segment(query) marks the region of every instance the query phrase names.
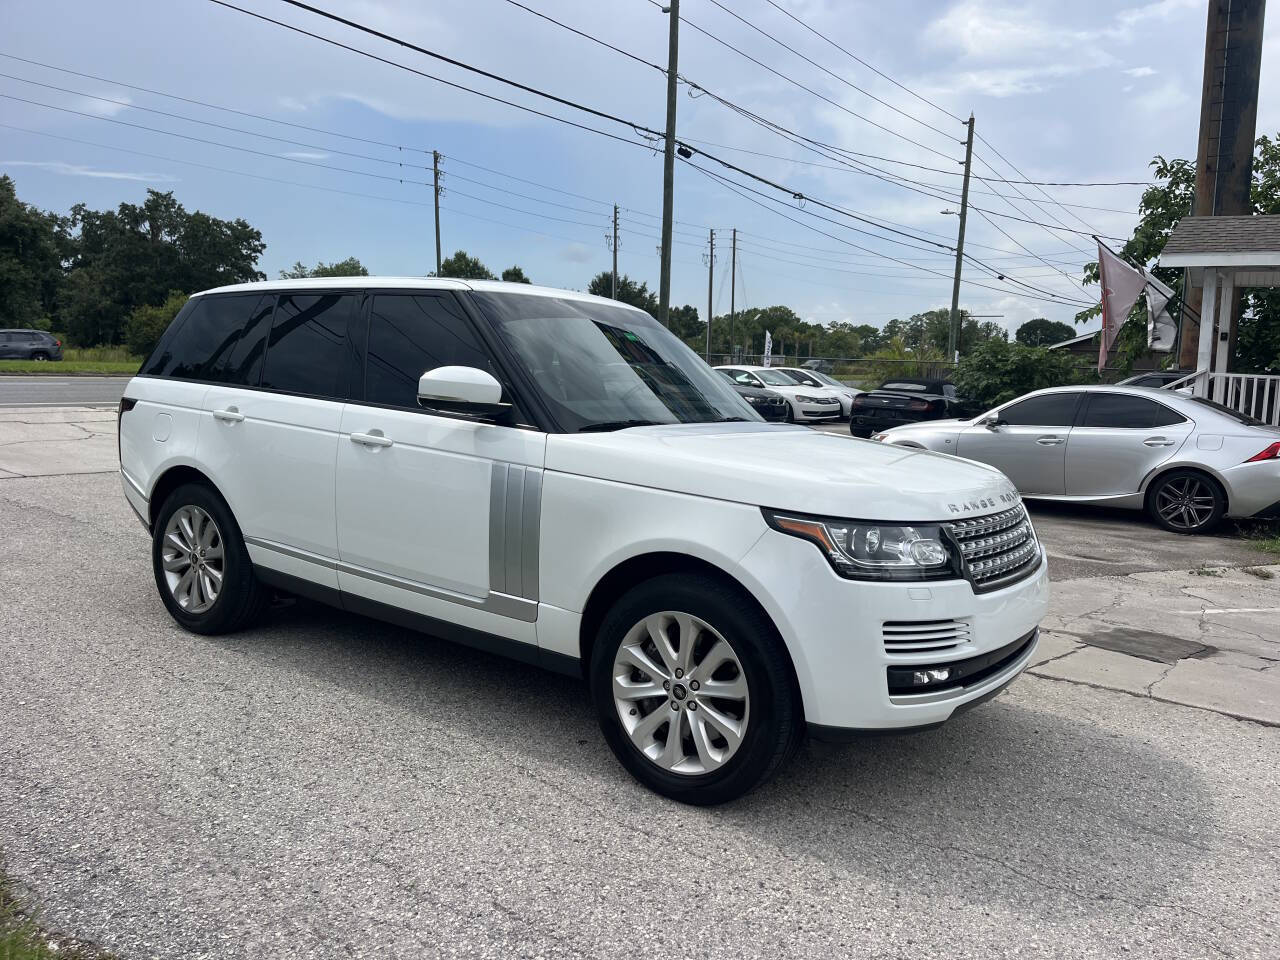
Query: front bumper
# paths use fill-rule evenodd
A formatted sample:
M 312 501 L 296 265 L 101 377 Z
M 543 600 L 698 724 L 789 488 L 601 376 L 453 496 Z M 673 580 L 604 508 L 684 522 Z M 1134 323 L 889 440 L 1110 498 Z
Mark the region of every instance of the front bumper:
M 817 420 L 838 419 L 842 416 L 840 402 L 833 398 L 831 403 L 807 403 L 800 401 L 793 401 L 799 418 L 805 420 Z
M 838 576 L 812 544 L 769 530 L 740 563 L 743 574 L 781 632 L 795 666 L 808 724 L 831 739 L 837 731 L 899 731 L 935 726 L 959 711 L 993 696 L 1022 672 L 1037 649 L 1037 626 L 1048 610 L 1048 570 L 1042 547 L 1040 563 L 1030 576 L 1000 589 L 977 595 L 965 580 L 918 583 L 878 583 L 846 580 Z M 981 658 L 1007 647 L 1017 654 L 970 684 L 918 694 L 890 694 L 889 668 L 938 666 Z M 956 624 L 959 641 L 944 649 L 886 649 L 885 624 L 940 623 Z

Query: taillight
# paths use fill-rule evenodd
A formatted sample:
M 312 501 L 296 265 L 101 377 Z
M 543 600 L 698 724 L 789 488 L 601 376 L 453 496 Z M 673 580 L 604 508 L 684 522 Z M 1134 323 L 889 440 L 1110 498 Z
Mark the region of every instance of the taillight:
M 917 399 L 912 399 L 908 405 L 908 409 L 915 411 L 935 411 L 941 408 L 942 401 Z
M 1280 459 L 1280 441 L 1276 441 L 1254 456 L 1245 461 L 1246 463 Z
M 55 346 L 60 347 L 62 346 L 61 341 L 56 339 L 55 340 Z

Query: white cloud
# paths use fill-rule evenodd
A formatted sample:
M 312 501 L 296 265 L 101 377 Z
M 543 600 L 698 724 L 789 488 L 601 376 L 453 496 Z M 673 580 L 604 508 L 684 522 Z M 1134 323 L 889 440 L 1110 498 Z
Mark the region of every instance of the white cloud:
M 1155 75 L 1158 71 L 1149 66 L 1141 66 L 1123 70 L 1122 72 L 1130 77 L 1139 78 L 1147 77 Z
M 329 153 L 322 152 L 300 151 L 290 151 L 282 154 L 283 157 L 294 159 L 313 161 L 318 161 L 326 159 L 330 157 Z
M 153 183 L 169 183 L 178 182 L 180 178 L 165 174 L 142 172 L 103 170 L 87 166 L 59 161 L 38 161 L 0 160 L 0 167 L 24 167 L 42 169 L 62 175 Z
M 104 117 L 114 117 L 126 110 L 132 102 L 130 97 L 112 92 L 100 95 L 108 99 L 99 99 L 87 96 L 78 98 L 74 108 L 84 112 Z
M 560 252 L 560 258 L 571 263 L 585 263 L 589 262 L 595 258 L 596 254 L 592 249 L 582 244 L 572 244 L 563 248 Z

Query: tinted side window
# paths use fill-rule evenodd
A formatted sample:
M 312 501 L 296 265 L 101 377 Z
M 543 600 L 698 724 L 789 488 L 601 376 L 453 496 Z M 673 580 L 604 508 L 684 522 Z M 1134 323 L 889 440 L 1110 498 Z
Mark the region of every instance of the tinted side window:
M 370 311 L 364 396 L 367 402 L 418 409 L 417 388 L 422 374 L 437 367 L 455 365 L 475 367 L 497 373 L 457 301 L 449 296 L 417 295 L 379 295 L 374 297 Z
M 1001 411 L 999 417 L 1011 425 L 1020 425 L 1068 427 L 1073 424 L 1079 397 L 1078 392 L 1046 395 L 1027 399 L 1013 404 Z
M 172 372 L 177 363 L 178 355 L 184 350 L 183 341 L 188 321 L 198 317 L 205 305 L 205 297 L 193 297 L 186 303 L 163 333 L 154 350 L 140 370 L 140 375 L 161 377 L 174 375 Z
M 196 297 L 194 306 L 188 313 L 185 309 L 175 320 L 153 357 L 143 369 L 146 374 L 194 380 L 219 382 L 224 379 L 227 363 L 239 339 L 249 311 L 262 299 L 260 294 Z
M 295 295 L 281 294 L 278 298 L 271 329 L 261 383 L 262 387 L 291 393 L 339 399 L 345 395 L 348 351 L 347 332 L 358 296 L 349 294 Z
M 1183 417 L 1167 407 L 1142 397 L 1120 394 L 1098 393 L 1091 395 L 1083 426 L 1090 427 L 1134 428 L 1140 429 L 1171 425 L 1185 421 Z
M 271 324 L 276 297 L 270 294 L 259 298 L 246 299 L 247 313 L 242 318 L 242 331 L 219 374 L 219 381 L 230 385 L 253 386 L 259 385 L 266 348 L 267 336 Z

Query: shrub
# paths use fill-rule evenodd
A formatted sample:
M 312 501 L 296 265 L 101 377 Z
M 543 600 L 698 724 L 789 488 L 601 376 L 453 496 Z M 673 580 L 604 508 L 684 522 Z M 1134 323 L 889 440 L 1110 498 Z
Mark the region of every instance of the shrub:
M 164 331 L 185 304 L 188 298 L 185 294 L 177 291 L 171 291 L 164 303 L 158 306 L 146 305 L 136 308 L 126 321 L 124 331 L 125 341 L 130 353 L 139 356 L 144 357 L 150 354 Z
M 1067 352 L 1038 347 L 1032 347 L 993 339 L 980 344 L 961 358 L 954 379 L 959 394 L 986 409 L 1000 404 L 1031 391 L 1051 387 L 1097 381 L 1096 372 Z

